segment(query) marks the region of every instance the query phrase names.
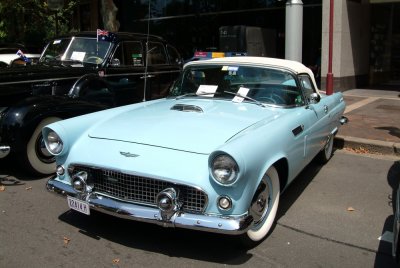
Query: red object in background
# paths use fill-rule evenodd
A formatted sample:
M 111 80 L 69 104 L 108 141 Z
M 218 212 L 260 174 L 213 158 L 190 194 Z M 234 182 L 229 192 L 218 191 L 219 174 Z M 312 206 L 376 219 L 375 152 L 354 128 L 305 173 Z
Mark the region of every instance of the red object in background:
M 333 80 L 332 65 L 332 61 L 333 39 L 333 25 L 334 5 L 334 1 L 330 0 L 330 8 L 329 27 L 329 46 L 328 65 L 328 69 L 326 85 L 326 94 L 328 95 L 332 95 L 333 93 Z

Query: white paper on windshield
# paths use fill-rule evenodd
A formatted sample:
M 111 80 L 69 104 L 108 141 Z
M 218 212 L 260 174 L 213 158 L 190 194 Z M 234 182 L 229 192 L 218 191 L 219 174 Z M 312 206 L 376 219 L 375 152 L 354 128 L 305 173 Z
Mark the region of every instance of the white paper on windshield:
M 71 56 L 71 60 L 74 60 L 83 61 L 83 60 L 85 56 L 86 52 L 82 52 L 74 51 Z
M 196 93 L 196 95 L 201 95 L 207 97 L 213 97 L 218 87 L 217 85 L 200 85 Z
M 247 96 L 248 92 L 249 92 L 249 88 L 241 87 L 240 87 L 237 93 L 239 95 L 243 96 Z M 232 100 L 233 102 L 237 102 L 238 103 L 243 102 L 244 98 L 239 96 L 235 96 Z

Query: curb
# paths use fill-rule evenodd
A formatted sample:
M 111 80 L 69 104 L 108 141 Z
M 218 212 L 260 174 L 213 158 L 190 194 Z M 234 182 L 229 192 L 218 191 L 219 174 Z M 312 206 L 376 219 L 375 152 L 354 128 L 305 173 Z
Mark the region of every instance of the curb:
M 338 135 L 335 137 L 334 144 L 335 148 L 339 149 L 348 148 L 358 150 L 362 149 L 369 153 L 400 156 L 400 143 L 375 140 L 366 139 L 353 137 L 349 136 L 344 136 Z

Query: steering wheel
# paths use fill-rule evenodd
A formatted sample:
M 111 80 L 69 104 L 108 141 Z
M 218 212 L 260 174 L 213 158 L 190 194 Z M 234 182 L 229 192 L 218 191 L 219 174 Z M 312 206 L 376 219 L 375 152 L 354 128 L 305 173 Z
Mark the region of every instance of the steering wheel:
M 286 104 L 286 102 L 281 96 L 277 94 L 272 92 L 273 93 L 270 93 L 266 96 L 261 96 L 256 99 L 262 102 L 264 102 L 263 101 L 275 104 Z
M 101 57 L 95 56 L 92 56 L 88 57 L 85 61 L 89 63 L 93 63 L 98 64 L 102 63 L 103 59 Z

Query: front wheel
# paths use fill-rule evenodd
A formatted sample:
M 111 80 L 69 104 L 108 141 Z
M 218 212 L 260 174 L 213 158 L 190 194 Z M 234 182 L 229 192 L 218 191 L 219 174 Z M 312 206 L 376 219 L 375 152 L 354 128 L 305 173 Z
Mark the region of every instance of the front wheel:
M 54 156 L 49 153 L 45 146 L 41 130 L 45 126 L 52 123 L 63 120 L 57 117 L 50 117 L 44 119 L 38 124 L 33 133 L 26 146 L 24 157 L 18 158 L 22 161 L 22 165 L 30 170 L 30 173 L 37 175 L 47 175 L 51 174 L 55 172 L 55 160 Z
M 242 244 L 247 247 L 252 247 L 254 246 L 264 239 L 271 229 L 276 218 L 280 195 L 280 185 L 278 173 L 274 166 L 271 166 L 262 179 L 255 193 L 248 212 L 254 217 L 253 227 L 244 234 L 242 235 L 241 240 Z

